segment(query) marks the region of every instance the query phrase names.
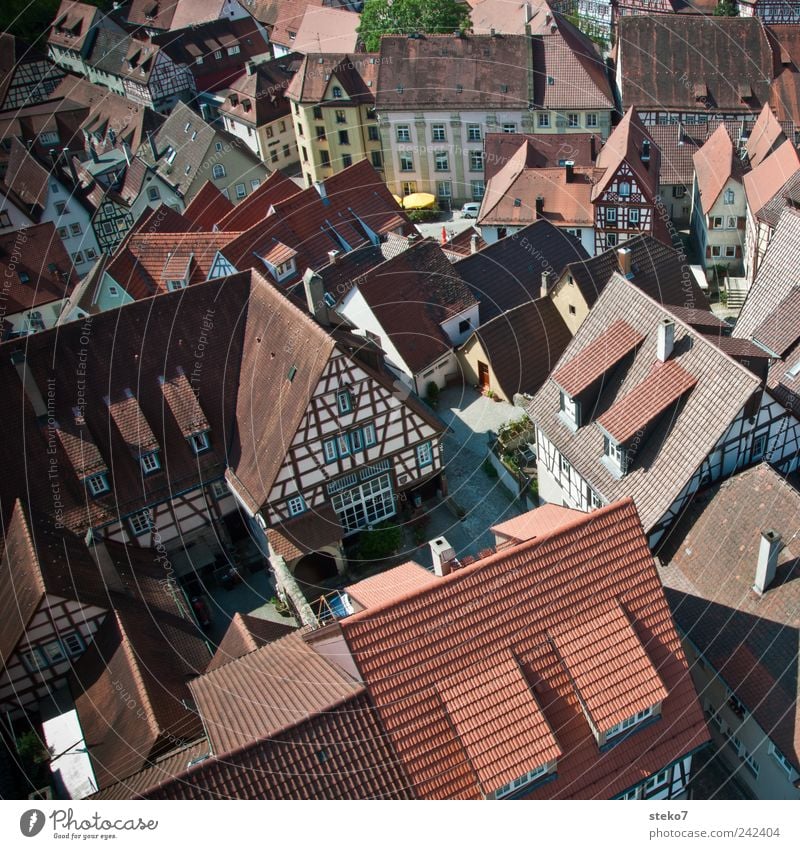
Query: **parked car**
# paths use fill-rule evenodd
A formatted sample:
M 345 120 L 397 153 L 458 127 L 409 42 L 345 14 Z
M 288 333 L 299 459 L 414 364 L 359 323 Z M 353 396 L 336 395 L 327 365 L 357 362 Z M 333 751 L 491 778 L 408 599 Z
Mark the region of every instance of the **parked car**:
M 463 205 L 461 211 L 463 218 L 477 218 L 480 208 L 480 203 L 476 202 L 468 202 Z

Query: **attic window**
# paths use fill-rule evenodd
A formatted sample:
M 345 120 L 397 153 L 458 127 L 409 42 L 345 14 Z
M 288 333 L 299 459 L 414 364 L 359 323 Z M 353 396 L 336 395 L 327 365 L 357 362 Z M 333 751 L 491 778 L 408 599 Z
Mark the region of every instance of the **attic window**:
M 519 198 L 515 198 L 514 201 L 514 207 L 521 207 L 521 199 Z
M 456 83 L 456 93 L 461 93 L 463 92 L 463 88 L 462 84 L 458 83 L 457 85 Z
M 18 272 L 19 279 L 22 284 L 26 284 L 30 282 L 30 277 L 28 273 L 24 271 Z
M 287 379 L 291 382 L 292 382 L 297 373 L 297 369 L 295 365 L 292 365 L 289 370 L 287 374 Z
M 86 478 L 84 482 L 85 482 L 91 496 L 95 497 L 109 491 L 110 487 L 105 472 L 92 475 Z
M 500 92 L 503 93 L 508 93 L 508 85 L 506 84 L 501 84 L 500 87 Z
M 166 158 L 166 162 L 171 165 L 174 161 L 176 156 L 176 151 L 171 146 L 167 148 Z
M 210 444 L 207 431 L 203 431 L 198 433 L 193 434 L 188 437 L 188 441 L 195 455 L 198 455 L 206 451 L 210 448 Z
M 654 714 L 652 708 L 648 707 L 634 715 L 625 719 L 621 722 L 616 724 L 606 731 L 606 739 L 607 741 L 640 723 Z
M 343 97 L 342 89 L 338 86 L 333 86 L 332 90 L 332 94 L 333 98 L 339 99 Z
M 543 776 L 548 772 L 548 764 L 545 764 L 504 785 L 494 792 L 494 798 L 501 798 L 507 796 Z
M 140 464 L 143 471 L 146 475 L 151 474 L 157 471 L 161 468 L 157 452 L 153 451 L 148 453 L 142 454 L 140 458 Z
M 549 86 L 553 86 L 555 84 L 555 80 L 552 76 L 548 76 L 547 79 L 547 83 Z
M 624 446 L 609 437 L 604 435 L 604 459 L 611 468 L 611 470 L 618 472 L 621 477 L 627 472 L 628 460 L 627 452 Z
M 187 133 L 191 127 L 191 122 L 187 122 L 184 127 L 184 132 Z
M 560 394 L 560 417 L 571 429 L 575 430 L 580 427 L 580 402 L 571 397 L 561 389 Z
M 403 94 L 404 88 L 402 84 L 398 84 L 400 85 L 397 85 L 396 90 L 398 94 Z

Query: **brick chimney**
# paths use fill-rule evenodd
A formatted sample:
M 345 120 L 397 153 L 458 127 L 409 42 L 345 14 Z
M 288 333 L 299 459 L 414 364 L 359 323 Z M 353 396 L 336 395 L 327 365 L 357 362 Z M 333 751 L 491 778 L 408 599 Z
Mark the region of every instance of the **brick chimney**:
M 570 160 L 566 160 L 564 164 L 565 168 L 565 183 L 572 183 L 574 176 L 574 161 Z
M 478 234 L 473 234 L 470 239 L 470 254 L 474 254 L 478 252 Z
M 772 529 L 761 532 L 759 551 L 753 590 L 760 595 L 764 594 L 774 579 L 776 573 L 778 556 L 782 548 L 781 535 Z
M 543 215 L 544 207 L 544 196 L 537 196 L 535 202 L 535 207 L 537 218 L 541 217 Z
M 674 343 L 674 332 L 675 328 L 674 321 L 668 318 L 664 318 L 659 323 L 657 333 L 657 359 L 662 362 L 666 362 L 672 354 Z
M 341 255 L 339 250 L 333 249 L 327 252 L 329 263 L 335 265 L 339 263 Z
M 624 247 L 617 249 L 617 254 L 620 271 L 627 279 L 632 275 L 632 260 L 631 249 Z

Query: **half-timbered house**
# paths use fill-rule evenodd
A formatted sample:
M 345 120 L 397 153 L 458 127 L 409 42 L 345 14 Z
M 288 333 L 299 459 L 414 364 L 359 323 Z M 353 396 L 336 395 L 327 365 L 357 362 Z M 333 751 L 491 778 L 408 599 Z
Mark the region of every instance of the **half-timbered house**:
M 613 131 L 597 157 L 596 168 L 603 169 L 592 189 L 591 198 L 594 209 L 595 251 L 601 253 L 608 248 L 615 247 L 635 235 L 643 233 L 668 241 L 667 229 L 658 209 L 659 192 L 660 153 L 636 112 L 631 108 Z
M 707 329 L 694 327 L 700 310 L 672 312 L 615 272 L 528 411 L 536 425 L 540 496 L 546 500 L 586 511 L 626 494 L 634 498 L 651 545 L 655 545 L 699 488 L 769 456 L 776 467 L 787 473 L 797 467 L 800 423 L 764 388 L 769 355 L 752 342 L 709 335 Z

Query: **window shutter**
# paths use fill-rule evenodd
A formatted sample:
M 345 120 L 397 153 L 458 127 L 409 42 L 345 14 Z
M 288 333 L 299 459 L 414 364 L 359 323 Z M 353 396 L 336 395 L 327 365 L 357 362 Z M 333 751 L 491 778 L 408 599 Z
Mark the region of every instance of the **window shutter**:
M 709 259 L 711 258 L 711 247 L 710 245 L 706 247 L 706 258 Z
M 737 229 L 740 230 L 745 230 L 746 228 L 746 218 L 744 217 L 738 217 L 737 220 Z
M 742 250 L 741 246 L 736 246 L 735 254 L 736 258 L 741 258 L 742 256 Z

